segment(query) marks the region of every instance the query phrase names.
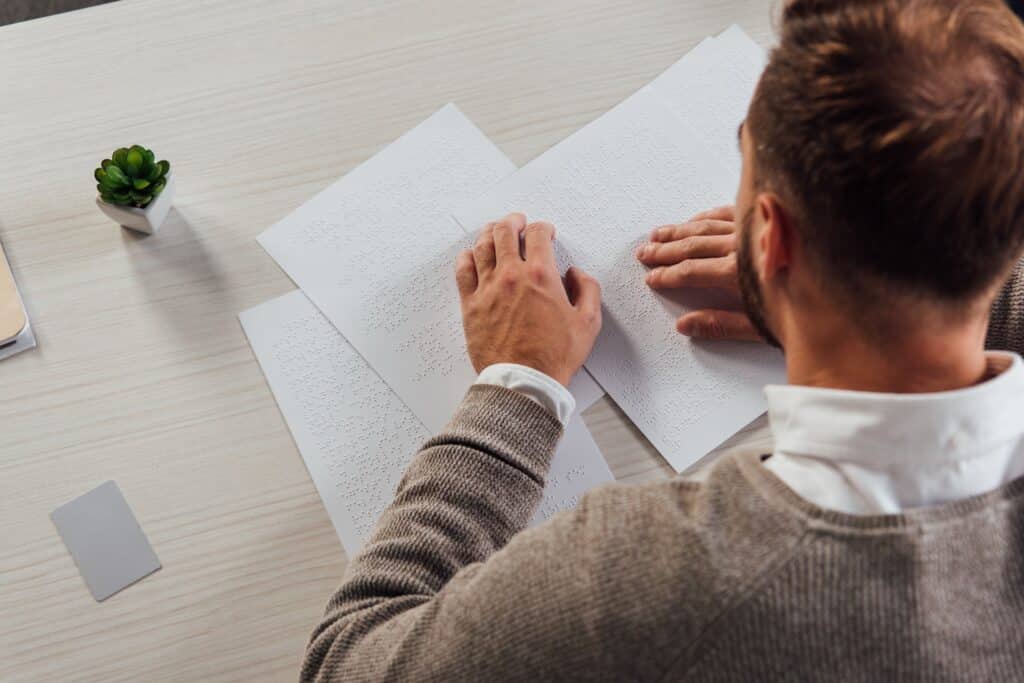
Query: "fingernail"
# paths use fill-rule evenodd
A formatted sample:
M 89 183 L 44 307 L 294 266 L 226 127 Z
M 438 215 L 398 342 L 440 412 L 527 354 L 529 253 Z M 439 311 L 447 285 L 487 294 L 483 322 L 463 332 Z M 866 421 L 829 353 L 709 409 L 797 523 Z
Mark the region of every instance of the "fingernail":
M 693 322 L 689 320 L 681 320 L 677 325 L 677 330 L 682 334 L 687 336 L 691 336 L 693 332 Z
M 649 284 L 653 283 L 656 277 L 659 273 L 661 269 L 657 268 L 648 273 L 645 281 Z
M 636 258 L 640 259 L 643 258 L 646 247 L 645 245 L 642 245 L 636 248 L 635 254 Z

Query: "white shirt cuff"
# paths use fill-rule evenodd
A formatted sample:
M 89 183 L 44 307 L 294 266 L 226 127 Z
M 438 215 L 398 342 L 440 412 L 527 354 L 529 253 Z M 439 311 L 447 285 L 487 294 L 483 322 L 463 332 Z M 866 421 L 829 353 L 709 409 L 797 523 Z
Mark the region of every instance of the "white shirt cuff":
M 568 389 L 547 374 L 524 365 L 509 363 L 498 363 L 486 367 L 479 375 L 474 384 L 496 385 L 520 392 L 547 409 L 565 426 L 575 410 L 575 399 Z

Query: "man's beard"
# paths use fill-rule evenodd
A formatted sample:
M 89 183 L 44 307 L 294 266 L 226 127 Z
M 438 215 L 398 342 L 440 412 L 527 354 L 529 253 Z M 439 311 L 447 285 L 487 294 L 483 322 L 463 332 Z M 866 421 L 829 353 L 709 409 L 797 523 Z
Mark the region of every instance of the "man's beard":
M 741 221 L 741 230 L 740 243 L 737 255 L 738 281 L 741 299 L 745 313 L 751 321 L 758 333 L 764 338 L 767 343 L 780 349 L 784 348 L 769 328 L 766 317 L 764 299 L 757 272 L 754 266 L 751 245 L 752 237 L 753 209 L 746 212 Z

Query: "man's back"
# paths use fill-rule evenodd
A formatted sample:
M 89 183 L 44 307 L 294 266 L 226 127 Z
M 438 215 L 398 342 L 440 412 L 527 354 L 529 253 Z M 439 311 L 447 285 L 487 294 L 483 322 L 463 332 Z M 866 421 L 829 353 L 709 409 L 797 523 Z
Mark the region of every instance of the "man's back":
M 352 564 L 311 644 L 304 676 L 335 680 L 567 680 L 677 680 L 814 679 L 826 675 L 847 680 L 910 679 L 1011 680 L 1024 678 L 1024 478 L 981 496 L 901 515 L 859 516 L 824 510 L 796 495 L 754 455 L 724 458 L 700 482 L 680 478 L 642 486 L 610 485 L 587 496 L 575 510 L 557 516 L 546 525 L 508 538 L 530 515 L 542 489 L 535 475 L 543 470 L 558 438 L 558 423 L 530 399 L 504 388 L 475 386 L 447 430 L 428 443 L 408 471 L 394 506 L 385 514 L 372 542 Z M 468 555 L 489 556 L 488 561 L 462 567 Z M 415 533 L 434 524 L 446 533 Z
M 1024 680 L 1024 359 L 988 348 L 1024 353 L 1024 196 L 1024 27 L 1000 0 L 786 0 L 779 35 L 739 133 L 743 163 L 736 203 L 654 231 L 637 251 L 651 288 L 722 287 L 739 292 L 745 311 L 687 311 L 676 328 L 687 334 L 765 340 L 785 349 L 788 386 L 768 388 L 769 413 L 775 444 L 771 457 L 726 457 L 705 476 L 637 487 L 611 486 L 588 495 L 576 509 L 527 531 L 561 430 L 568 384 L 591 350 L 601 324 L 598 283 L 573 267 L 562 281 L 552 246 L 554 227 L 516 213 L 488 225 L 455 264 L 469 357 L 481 375 L 449 424 L 415 457 L 369 543 L 351 563 L 309 645 L 303 675 L 307 680 L 821 680 Z M 483 381 L 497 364 L 538 380 L 528 392 Z
M 710 577 L 736 577 L 726 585 L 710 586 L 723 596 L 697 641 L 670 670 L 671 679 L 689 675 L 698 680 L 763 678 L 805 680 L 830 676 L 845 680 L 1012 680 L 1024 677 L 1024 555 L 1020 541 L 1024 527 L 1024 481 L 1018 480 L 989 494 L 904 515 L 852 516 L 825 510 L 802 500 L 763 467 L 758 457 L 725 460 L 698 491 L 682 493 L 694 499 L 689 508 L 703 511 L 684 522 L 701 526 L 722 559 L 708 569 Z

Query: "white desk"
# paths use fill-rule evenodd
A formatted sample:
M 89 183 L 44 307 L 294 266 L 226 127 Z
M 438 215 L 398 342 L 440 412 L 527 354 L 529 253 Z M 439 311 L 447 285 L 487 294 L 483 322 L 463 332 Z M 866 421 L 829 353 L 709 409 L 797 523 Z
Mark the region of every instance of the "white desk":
M 758 0 L 436 0 L 123 0 L 114 4 L 0 28 L 0 231 L 39 340 L 39 348 L 0 364 L 0 680 L 294 681 L 305 641 L 344 567 L 341 548 L 237 322 L 237 312 L 293 287 L 253 239 L 260 231 L 451 99 L 518 163 L 524 163 L 630 94 L 706 36 L 736 21 L 764 45 L 770 41 L 769 3 Z M 117 480 L 164 564 L 164 569 L 102 604 L 94 603 L 48 517 L 52 508 L 108 479 Z M 157 237 L 139 238 L 114 225 L 95 208 L 92 169 L 118 145 L 142 143 L 171 161 L 179 184 L 175 210 Z M 617 478 L 631 482 L 667 476 L 670 470 L 607 400 L 585 415 Z M 764 428 L 754 428 L 732 442 L 768 449 Z

